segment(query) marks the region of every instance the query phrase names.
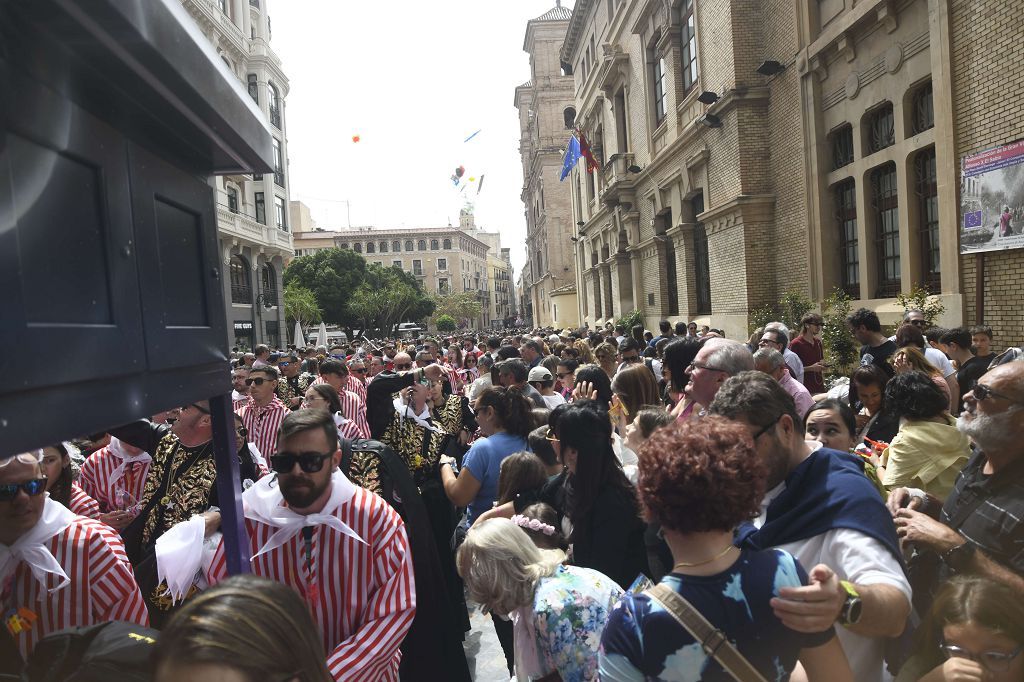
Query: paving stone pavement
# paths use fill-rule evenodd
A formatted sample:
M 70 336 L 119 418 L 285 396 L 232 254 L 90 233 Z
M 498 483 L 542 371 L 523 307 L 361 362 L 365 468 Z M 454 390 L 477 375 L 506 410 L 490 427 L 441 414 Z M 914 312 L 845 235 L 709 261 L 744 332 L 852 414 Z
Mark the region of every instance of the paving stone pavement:
M 470 603 L 470 619 L 471 629 L 463 643 L 470 669 L 475 682 L 508 682 L 509 676 L 503 652 L 497 638 L 492 621 L 490 616 L 482 613 L 478 607 Z

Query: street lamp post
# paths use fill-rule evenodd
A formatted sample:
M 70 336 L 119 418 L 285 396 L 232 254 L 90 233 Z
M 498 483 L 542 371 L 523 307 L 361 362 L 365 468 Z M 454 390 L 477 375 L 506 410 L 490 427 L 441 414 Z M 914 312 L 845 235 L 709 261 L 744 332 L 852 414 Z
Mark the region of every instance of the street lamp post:
M 262 310 L 267 309 L 268 310 L 276 304 L 276 301 L 273 301 L 266 291 L 257 295 L 255 299 L 254 304 L 258 319 L 256 322 L 259 326 L 260 335 L 264 335 L 265 331 L 262 321 Z M 254 345 L 256 337 L 254 333 Z

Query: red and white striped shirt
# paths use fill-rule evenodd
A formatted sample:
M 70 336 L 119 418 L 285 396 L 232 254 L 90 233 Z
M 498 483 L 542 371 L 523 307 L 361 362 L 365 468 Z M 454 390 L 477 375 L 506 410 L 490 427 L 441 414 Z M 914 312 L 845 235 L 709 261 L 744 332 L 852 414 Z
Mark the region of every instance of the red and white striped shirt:
M 334 679 L 349 682 L 398 682 L 399 648 L 412 622 L 415 612 L 415 586 L 411 553 L 402 519 L 381 497 L 355 485 L 352 498 L 336 508 L 333 514 L 365 541 L 361 542 L 325 524 L 313 526 L 311 548 L 311 568 L 307 568 L 305 541 L 300 534 L 252 560 L 252 572 L 290 586 L 303 598 L 321 632 L 327 656 L 327 665 Z M 253 554 L 258 552 L 278 529 L 249 517 L 245 520 Z M 227 577 L 223 540 L 215 554 L 206 578 L 211 585 Z
M 356 393 L 347 390 L 342 392 L 339 397 L 341 404 L 341 412 L 342 416 L 354 423 L 358 431 L 360 438 L 370 438 L 370 430 L 367 419 L 365 399 L 360 399 Z
M 260 408 L 250 396 L 250 400 L 237 411 L 248 433 L 249 440 L 255 444 L 261 453 L 268 461 L 271 456 L 277 452 L 278 431 L 284 418 L 289 412 L 288 408 L 275 396 L 265 407 Z
M 123 544 L 116 533 L 100 522 L 77 516 L 69 526 L 43 543 L 63 569 L 70 580 L 69 584 L 52 592 L 62 581 L 57 575 L 47 573 L 45 588 L 33 575 L 29 565 L 20 561 L 14 569 L 11 582 L 2 594 L 2 603 L 29 610 L 37 618 L 30 627 L 13 636 L 22 654 L 26 659 L 38 641 L 49 634 L 66 628 L 91 625 L 113 620 L 127 621 L 145 626 L 149 624 L 148 611 L 124 552 Z
M 346 383 L 343 387 L 346 390 L 356 393 L 365 404 L 367 397 L 367 390 L 365 384 L 355 376 L 350 373 L 347 378 Z
M 102 512 L 109 512 L 121 508 L 123 501 L 118 499 L 118 491 L 122 490 L 128 493 L 136 503 L 142 499 L 150 462 L 142 461 L 129 462 L 125 464 L 122 476 L 117 481 L 111 480 L 113 473 L 123 461 L 108 446 L 95 452 L 86 459 L 82 466 L 79 481 L 83 491 L 97 502 Z
M 75 514 L 92 519 L 98 519 L 101 513 L 100 507 L 97 501 L 86 493 L 76 482 L 72 483 L 68 508 Z

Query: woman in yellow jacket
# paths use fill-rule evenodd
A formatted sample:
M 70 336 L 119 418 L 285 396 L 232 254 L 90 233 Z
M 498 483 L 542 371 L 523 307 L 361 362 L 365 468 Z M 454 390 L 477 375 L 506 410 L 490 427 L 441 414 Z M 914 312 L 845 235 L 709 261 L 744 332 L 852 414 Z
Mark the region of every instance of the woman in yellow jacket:
M 968 440 L 956 427 L 956 420 L 948 412 L 948 400 L 930 378 L 917 370 L 899 374 L 888 382 L 885 391 L 885 404 L 900 421 L 900 429 L 883 454 L 883 463 L 879 470 L 883 486 L 890 490 L 900 486 L 917 488 L 944 500 L 952 489 L 957 475 L 970 457 L 970 446 Z

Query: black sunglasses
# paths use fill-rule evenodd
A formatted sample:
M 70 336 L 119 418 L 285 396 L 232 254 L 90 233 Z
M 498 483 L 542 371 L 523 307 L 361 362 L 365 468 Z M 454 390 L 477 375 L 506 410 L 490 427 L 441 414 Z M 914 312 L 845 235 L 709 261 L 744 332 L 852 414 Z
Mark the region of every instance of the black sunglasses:
M 412 368 L 412 363 L 404 363 L 402 364 L 396 364 L 394 365 L 395 369 L 400 371 L 404 370 L 408 370 Z
M 304 473 L 316 473 L 322 470 L 324 462 L 327 458 L 331 457 L 333 453 L 321 453 L 313 451 L 299 453 L 283 452 L 271 456 L 271 466 L 276 473 L 283 474 L 291 473 L 297 462 Z
M 199 405 L 195 403 L 191 403 L 180 409 L 185 410 L 191 407 L 196 409 L 202 413 L 208 415 L 211 413 L 206 409 Z
M 19 489 L 23 491 L 29 496 L 34 497 L 44 492 L 46 487 L 46 477 L 41 478 L 34 479 L 20 483 L 6 484 L 0 485 L 0 501 L 5 502 L 12 501 L 18 494 Z
M 263 378 L 258 377 L 256 378 L 249 378 L 245 380 L 245 385 L 249 386 L 253 385 L 260 386 L 268 380 Z
M 977 401 L 983 401 L 991 397 L 1007 400 L 1009 402 L 1016 404 L 1021 404 L 1021 401 L 994 391 L 984 384 L 976 383 L 971 392 Z

